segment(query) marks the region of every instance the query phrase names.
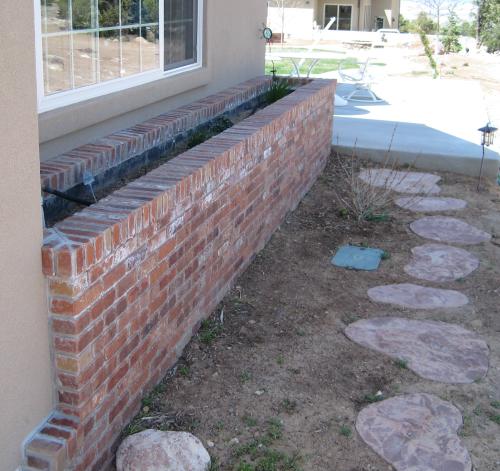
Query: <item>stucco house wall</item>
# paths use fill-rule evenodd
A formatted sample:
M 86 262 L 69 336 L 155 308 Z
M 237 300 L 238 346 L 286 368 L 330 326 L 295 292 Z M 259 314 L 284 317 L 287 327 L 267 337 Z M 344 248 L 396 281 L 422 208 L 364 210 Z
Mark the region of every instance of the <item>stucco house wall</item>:
M 2 166 L 2 183 L 0 187 L 0 291 L 2 327 L 0 331 L 0 406 L 2 425 L 0 429 L 0 470 L 13 471 L 20 464 L 22 441 L 49 413 L 52 407 L 52 382 L 50 366 L 49 343 L 45 284 L 41 264 L 42 227 L 41 218 L 38 146 L 38 134 L 36 104 L 36 85 L 33 19 L 33 2 L 29 0 L 3 0 L 1 5 L 0 26 L 2 33 L 2 46 L 0 54 L 0 142 Z
M 0 395 L 2 426 L 0 433 L 0 470 L 12 471 L 21 465 L 23 443 L 52 410 L 54 404 L 47 315 L 47 293 L 41 265 L 42 223 L 39 165 L 40 161 L 109 133 L 129 126 L 189 102 L 262 74 L 264 66 L 264 42 L 259 31 L 266 19 L 266 0 L 210 0 L 205 2 L 203 67 L 197 70 L 41 114 L 37 110 L 37 82 L 35 42 L 35 0 L 3 0 L 0 21 L 3 42 L 0 57 L 0 122 L 0 146 L 3 159 L 2 182 L 0 189 L 0 261 L 2 268 L 0 276 L 0 294 L 2 314 L 2 328 L 0 332 L 0 373 L 2 380 Z

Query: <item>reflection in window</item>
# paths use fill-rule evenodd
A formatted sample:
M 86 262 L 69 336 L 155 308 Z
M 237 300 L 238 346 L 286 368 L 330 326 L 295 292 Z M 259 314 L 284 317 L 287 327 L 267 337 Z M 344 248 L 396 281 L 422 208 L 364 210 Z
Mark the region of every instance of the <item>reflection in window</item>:
M 158 0 L 35 0 L 41 2 L 41 21 L 43 60 L 44 92 L 48 95 L 124 77 L 151 70 L 159 69 L 159 17 Z
M 197 27 L 196 23 L 197 15 L 197 0 L 165 0 L 164 5 L 164 62 L 166 70 L 197 62 L 197 52 L 196 48 L 197 40 Z

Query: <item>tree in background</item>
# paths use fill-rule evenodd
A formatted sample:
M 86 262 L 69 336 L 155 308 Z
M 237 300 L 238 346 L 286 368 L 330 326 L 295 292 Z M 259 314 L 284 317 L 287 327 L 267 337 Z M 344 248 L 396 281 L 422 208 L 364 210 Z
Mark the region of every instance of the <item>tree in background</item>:
M 461 35 L 461 29 L 459 25 L 458 17 L 454 11 L 451 11 L 448 17 L 448 22 L 447 26 L 443 30 L 443 34 L 441 38 L 444 53 L 454 53 L 459 52 L 462 48 L 461 44 L 459 39 Z
M 401 13 L 399 16 L 399 20 L 398 25 L 399 23 L 399 28 L 400 32 L 406 33 L 411 32 L 411 27 L 412 23 L 411 20 L 406 19 Z
M 420 12 L 414 22 L 414 24 L 411 28 L 412 32 L 423 32 L 426 34 L 433 34 L 439 31 L 439 26 L 428 14 L 424 12 Z
M 478 11 L 477 18 L 477 35 L 479 44 L 486 46 L 488 52 L 492 53 L 493 52 L 500 51 L 500 0 L 477 0 Z

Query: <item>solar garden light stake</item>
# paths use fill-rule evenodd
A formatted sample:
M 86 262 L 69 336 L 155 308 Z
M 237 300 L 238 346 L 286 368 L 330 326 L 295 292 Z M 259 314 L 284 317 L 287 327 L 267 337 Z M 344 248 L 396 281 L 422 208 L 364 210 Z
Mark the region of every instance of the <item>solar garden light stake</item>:
M 484 127 L 477 130 L 482 133 L 481 139 L 482 151 L 482 156 L 478 181 L 477 190 L 478 191 L 480 190 L 482 175 L 484 161 L 485 155 L 485 147 L 489 147 L 492 143 L 493 144 L 495 132 L 497 131 L 497 128 L 491 126 L 489 121 Z

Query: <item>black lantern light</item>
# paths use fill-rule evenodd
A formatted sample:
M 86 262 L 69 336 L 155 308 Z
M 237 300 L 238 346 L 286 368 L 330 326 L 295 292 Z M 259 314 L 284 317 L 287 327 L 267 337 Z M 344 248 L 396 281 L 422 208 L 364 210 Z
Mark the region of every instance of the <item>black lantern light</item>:
M 493 144 L 495 132 L 497 131 L 497 128 L 491 126 L 489 122 L 487 125 L 477 130 L 482 133 L 482 138 L 481 145 L 487 147 Z
M 480 189 L 481 182 L 485 153 L 485 147 L 488 147 L 493 144 L 495 132 L 498 130 L 494 127 L 488 122 L 485 126 L 477 130 L 481 133 L 482 157 L 478 181 L 477 190 L 478 192 Z

